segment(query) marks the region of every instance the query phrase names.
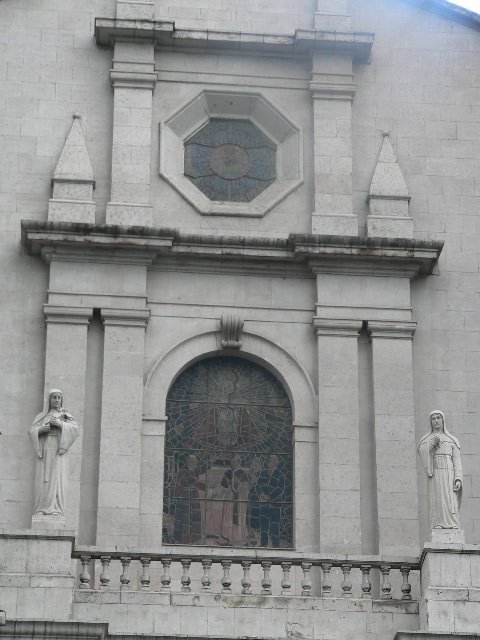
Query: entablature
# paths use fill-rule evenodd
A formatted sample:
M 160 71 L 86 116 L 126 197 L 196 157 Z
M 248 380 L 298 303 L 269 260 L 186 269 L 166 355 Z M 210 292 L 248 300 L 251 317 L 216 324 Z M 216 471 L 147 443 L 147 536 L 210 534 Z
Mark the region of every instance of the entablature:
M 248 51 L 248 53 L 275 56 L 308 55 L 314 51 L 325 51 L 350 54 L 356 62 L 365 62 L 369 59 L 375 34 L 366 32 L 345 32 L 297 29 L 294 34 L 273 34 L 193 29 L 177 29 L 173 21 L 107 18 L 97 18 L 95 22 L 95 37 L 98 45 L 112 47 L 116 41 L 143 43 L 154 43 L 155 47 L 161 49 L 193 49 L 222 50 L 229 53 Z
M 236 236 L 217 236 L 185 233 L 176 229 L 162 228 L 126 227 L 77 223 L 43 222 L 24 220 L 22 224 L 22 243 L 31 254 L 41 255 L 46 262 L 53 260 L 71 261 L 96 260 L 97 254 L 100 262 L 142 262 L 147 265 L 161 258 L 191 259 L 215 262 L 222 270 L 222 265 L 242 262 L 249 263 L 253 261 L 270 266 L 294 264 L 304 266 L 313 275 L 321 273 L 338 273 L 356 275 L 396 276 L 409 278 L 432 273 L 443 247 L 443 242 L 406 239 L 348 237 L 307 234 L 291 234 L 283 238 Z

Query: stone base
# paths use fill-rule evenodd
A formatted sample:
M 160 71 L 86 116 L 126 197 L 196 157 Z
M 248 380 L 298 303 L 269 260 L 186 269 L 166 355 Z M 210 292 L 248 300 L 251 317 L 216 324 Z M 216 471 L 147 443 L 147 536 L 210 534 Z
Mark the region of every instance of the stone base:
M 106 215 L 106 225 L 133 226 L 153 227 L 153 210 L 151 205 L 140 204 L 118 203 L 111 202 L 107 204 Z
M 377 216 L 369 215 L 367 219 L 367 233 L 368 237 L 390 238 L 413 238 L 414 233 L 413 226 L 413 222 L 412 218 L 387 216 Z
M 358 236 L 358 220 L 356 215 L 350 214 L 337 214 L 339 215 L 330 214 L 312 213 L 312 233 L 323 235 Z
M 332 31 L 347 32 L 351 30 L 351 15 L 337 13 L 317 12 L 314 15 L 314 28 L 317 30 Z
M 465 538 L 464 531 L 460 529 L 433 529 L 431 532 L 430 540 L 432 543 L 453 544 L 465 544 Z
M 52 199 L 49 200 L 48 215 L 48 221 L 68 222 L 77 223 L 95 224 L 95 213 L 96 207 L 95 202 L 91 201 L 59 200 Z
M 54 515 L 34 514 L 32 517 L 32 529 L 52 530 L 65 529 L 66 525 L 65 518 L 59 515 Z

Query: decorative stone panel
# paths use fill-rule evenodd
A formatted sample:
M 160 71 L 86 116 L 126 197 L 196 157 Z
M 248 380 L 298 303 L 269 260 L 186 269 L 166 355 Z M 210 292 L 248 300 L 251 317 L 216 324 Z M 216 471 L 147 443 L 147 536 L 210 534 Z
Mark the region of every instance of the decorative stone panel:
M 160 175 L 166 180 L 189 202 L 203 215 L 220 215 L 261 217 L 303 183 L 302 150 L 302 138 L 299 129 L 262 96 L 257 94 L 205 91 L 183 107 L 160 125 Z M 213 200 L 200 190 L 185 173 L 185 161 L 184 144 L 189 139 L 212 119 L 226 119 L 247 121 L 251 123 L 276 146 L 276 177 L 270 185 L 249 202 L 242 202 Z

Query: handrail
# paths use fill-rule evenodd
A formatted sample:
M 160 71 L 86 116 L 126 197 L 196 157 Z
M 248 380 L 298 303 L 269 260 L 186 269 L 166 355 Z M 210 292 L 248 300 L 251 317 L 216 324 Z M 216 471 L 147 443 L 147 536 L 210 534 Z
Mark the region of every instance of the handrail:
M 149 590 L 151 586 L 150 568 L 152 563 L 159 563 L 163 572 L 159 579 L 161 593 L 170 593 L 172 580 L 170 572 L 173 562 L 177 570 L 176 580 L 180 583 L 180 591 L 185 593 L 192 592 L 192 578 L 190 572 L 192 563 L 197 564 L 203 574 L 197 579 L 200 591 L 214 593 L 211 586 L 218 583 L 221 588 L 215 593 L 232 594 L 232 579 L 230 572 L 232 565 L 237 565 L 244 572 L 240 582 L 240 595 L 252 594 L 253 579 L 250 572 L 255 567 L 257 572 L 256 579 L 260 581 L 261 595 L 273 595 L 271 569 L 276 568 L 276 589 L 282 595 L 312 596 L 311 570 L 315 567 L 321 568 L 321 597 L 334 597 L 333 580 L 337 578 L 335 569 L 341 569 L 343 577 L 339 586 L 343 597 L 355 597 L 351 575 L 352 569 L 359 569 L 361 573 L 361 598 L 372 598 L 372 584 L 369 573 L 373 570 L 378 571 L 381 577 L 379 592 L 380 599 L 393 600 L 390 578 L 391 570 L 398 570 L 402 578 L 400 600 L 412 600 L 409 576 L 411 571 L 420 570 L 419 558 L 393 556 L 305 553 L 291 550 L 241 549 L 210 547 L 189 547 L 173 545 L 152 549 L 141 549 L 130 547 L 117 547 L 110 549 L 94 546 L 77 546 L 71 556 L 80 560 L 82 567 L 79 589 L 95 589 L 90 569 L 92 561 L 99 561 L 101 565 L 98 589 L 111 589 L 110 567 L 113 560 L 121 563 L 121 572 L 119 576 L 120 590 L 133 588 L 129 571 L 132 561 L 138 561 L 141 574 L 137 576 L 141 590 Z M 290 576 L 292 569 L 301 573 L 300 593 L 296 593 Z M 223 574 L 212 578 L 212 565 L 217 565 Z M 263 578 L 257 575 L 263 571 Z M 277 571 L 281 571 L 281 581 Z
M 420 568 L 420 557 L 377 555 L 361 555 L 317 553 L 275 549 L 271 550 L 255 548 L 240 548 L 174 545 L 151 548 L 142 548 L 126 546 L 122 547 L 107 548 L 96 546 L 76 545 L 72 554 L 73 558 L 80 559 L 82 555 L 90 555 L 94 560 L 106 555 L 114 559 L 119 559 L 123 556 L 128 556 L 133 560 L 138 560 L 142 557 L 150 557 L 152 561 L 159 561 L 165 557 L 178 561 L 187 557 L 191 559 L 201 561 L 204 557 L 217 562 L 229 559 L 238 563 L 245 561 L 270 561 L 274 564 L 280 564 L 285 561 L 310 563 L 314 566 L 320 566 L 327 562 L 338 568 L 346 562 L 357 568 L 364 564 L 368 564 L 375 568 L 386 564 L 393 568 L 398 569 L 405 565 L 410 566 L 412 570 Z

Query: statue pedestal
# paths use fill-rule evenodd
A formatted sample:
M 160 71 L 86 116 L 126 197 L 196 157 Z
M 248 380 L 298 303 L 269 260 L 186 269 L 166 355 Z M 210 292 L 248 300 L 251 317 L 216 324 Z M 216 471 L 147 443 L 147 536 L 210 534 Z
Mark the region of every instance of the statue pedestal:
M 442 529 L 432 529 L 430 538 L 430 542 L 437 544 L 465 544 L 465 537 L 463 529 Z
M 52 530 L 65 529 L 66 523 L 64 517 L 59 515 L 54 515 L 34 514 L 32 517 L 32 529 L 41 530 Z
M 464 531 L 448 529 L 433 529 L 432 542 L 425 543 L 421 558 L 421 574 L 422 594 L 419 602 L 420 626 L 422 633 L 428 632 L 431 640 L 436 640 L 439 634 L 451 634 L 452 638 L 464 634 L 478 634 L 480 627 L 480 545 L 460 543 Z M 449 543 L 444 541 L 449 535 L 453 541 Z M 397 640 L 407 640 L 406 636 Z M 408 640 L 414 640 L 410 636 Z

